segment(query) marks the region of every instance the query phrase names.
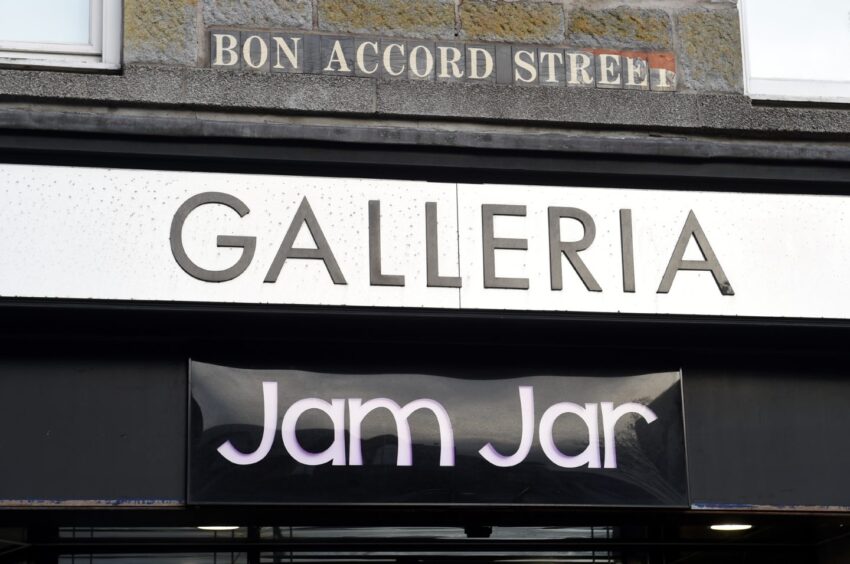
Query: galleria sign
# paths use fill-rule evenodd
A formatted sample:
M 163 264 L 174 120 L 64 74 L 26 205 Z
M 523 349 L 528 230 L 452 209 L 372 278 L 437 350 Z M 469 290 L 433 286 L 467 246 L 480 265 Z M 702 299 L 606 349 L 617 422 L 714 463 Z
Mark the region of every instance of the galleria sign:
M 850 243 L 835 234 L 834 226 L 850 224 L 850 199 L 845 197 L 707 192 L 690 189 L 658 190 L 631 188 L 482 184 L 419 181 L 11 165 L 1 165 L 4 204 L 12 211 L 3 223 L 0 250 L 8 276 L 0 277 L 0 297 L 13 298 L 300 305 L 313 307 L 422 308 L 445 311 L 579 312 L 583 313 L 817 319 L 849 319 Z
M 241 200 L 230 194 L 217 192 L 205 192 L 190 197 L 176 211 L 171 222 L 170 235 L 171 250 L 177 264 L 190 276 L 206 282 L 224 282 L 240 277 L 251 264 L 257 245 L 257 238 L 249 235 L 218 235 L 216 239 L 218 247 L 241 249 L 240 257 L 230 266 L 219 270 L 211 270 L 198 265 L 187 253 L 183 243 L 183 227 L 190 215 L 201 206 L 215 204 L 227 207 L 243 218 L 251 209 Z M 562 264 L 564 257 L 589 292 L 602 292 L 602 288 L 579 254 L 593 245 L 596 234 L 596 224 L 590 213 L 575 207 L 550 206 L 547 210 L 548 222 L 545 233 L 548 238 L 550 285 L 552 291 L 564 290 Z M 334 285 L 347 285 L 346 280 L 319 220 L 305 195 L 295 211 L 264 278 L 263 283 L 276 283 L 286 260 L 317 260 L 323 263 Z M 682 270 L 705 271 L 711 274 L 721 295 L 732 296 L 734 291 L 695 213 L 691 210 L 688 214 L 677 240 L 669 242 L 673 250 L 656 291 L 663 295 L 670 291 L 677 273 Z M 528 239 L 497 236 L 494 225 L 497 216 L 520 217 L 526 216 L 526 206 L 484 203 L 480 205 L 483 275 L 483 287 L 528 290 L 530 281 L 526 278 L 497 276 L 496 250 L 528 250 Z M 363 227 L 368 234 L 369 283 L 373 286 L 405 286 L 406 280 L 404 273 L 390 274 L 383 272 L 381 242 L 386 235 L 381 233 L 381 200 L 370 200 L 364 203 L 368 208 L 368 225 Z M 420 218 L 425 228 L 425 264 L 427 287 L 462 287 L 462 277 L 441 275 L 438 271 L 438 211 L 436 202 L 426 202 Z M 620 262 L 623 274 L 623 292 L 635 292 L 632 209 L 621 209 L 619 226 L 621 245 Z M 577 222 L 583 233 L 577 240 L 564 240 L 561 235 L 561 222 L 565 219 Z M 305 227 L 314 240 L 314 247 L 295 247 L 296 238 Z M 693 239 L 703 255 L 701 260 L 684 259 L 686 248 Z M 407 214 L 416 214 L 415 210 L 408 210 Z

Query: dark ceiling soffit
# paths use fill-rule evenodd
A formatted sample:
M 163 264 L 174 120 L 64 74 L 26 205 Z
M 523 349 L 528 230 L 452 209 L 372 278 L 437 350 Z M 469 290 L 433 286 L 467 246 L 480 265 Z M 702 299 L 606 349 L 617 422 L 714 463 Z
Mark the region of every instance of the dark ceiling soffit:
M 556 311 L 472 310 L 351 306 L 334 306 L 279 304 L 254 304 L 187 302 L 164 302 L 105 300 L 14 298 L 0 297 L 0 309 L 5 315 L 62 312 L 69 313 L 78 312 L 88 315 L 117 313 L 197 315 L 251 314 L 259 318 L 270 319 L 289 317 L 295 318 L 302 317 L 360 321 L 398 321 L 404 319 L 426 321 L 521 321 L 595 325 L 601 327 L 616 325 L 687 327 L 701 326 L 706 327 L 776 328 L 787 327 L 817 329 L 850 329 L 850 320 L 819 318 L 781 318 L 691 315 L 614 313 Z
M 666 182 L 698 182 L 685 188 L 814 193 L 850 193 L 850 145 L 822 142 L 741 140 L 686 136 L 640 134 L 636 132 L 539 131 L 528 133 L 453 130 L 369 124 L 328 125 L 251 123 L 178 117 L 130 116 L 40 111 L 0 110 L 0 147 L 6 161 L 80 165 L 267 173 L 315 174 L 315 163 L 322 163 L 322 175 L 356 175 L 380 178 L 455 180 L 470 182 L 522 182 L 530 184 L 560 184 L 584 181 L 591 185 L 665 186 Z M 750 187 L 737 185 L 746 182 L 765 183 Z
M 821 320 L 552 312 L 367 308 L 244 304 L 156 303 L 50 300 L 27 300 L 0 297 L 0 349 L 10 353 L 47 347 L 51 350 L 74 348 L 76 343 L 110 343 L 116 350 L 144 343 L 188 344 L 192 350 L 217 354 L 224 349 L 210 343 L 240 343 L 239 348 L 284 340 L 307 343 L 379 343 L 487 346 L 579 347 L 589 350 L 627 349 L 640 356 L 658 350 L 677 350 L 717 358 L 720 350 L 733 354 L 783 351 L 787 354 L 816 351 L 819 359 L 833 358 L 847 341 L 850 320 Z M 675 363 L 677 355 L 664 357 Z
M 696 158 L 649 157 L 639 155 L 519 150 L 463 149 L 430 145 L 378 144 L 308 141 L 280 141 L 274 142 L 239 139 L 176 138 L 145 136 L 111 136 L 59 133 L 11 132 L 0 130 L 0 150 L 3 162 L 56 165 L 271 174 L 285 174 L 423 180 L 450 182 L 481 182 L 538 185 L 572 185 L 781 193 L 813 193 L 850 195 L 850 163 L 790 161 L 786 159 L 771 160 L 746 160 L 716 157 Z
M 472 124 L 463 129 L 417 122 L 408 126 L 400 125 L 398 120 L 385 124 L 365 119 L 359 124 L 351 118 L 346 125 L 321 125 L 305 123 L 275 123 L 240 120 L 240 114 L 231 115 L 228 119 L 206 119 L 202 117 L 119 115 L 110 113 L 75 111 L 35 111 L 0 109 L 0 130 L 110 135 L 159 136 L 175 139 L 237 140 L 274 143 L 285 141 L 350 143 L 433 148 L 512 150 L 664 158 L 783 160 L 850 163 L 850 145 L 825 141 L 739 139 L 735 137 L 724 138 L 676 133 L 654 133 L 632 128 L 583 129 L 547 128 L 513 132 L 507 127 L 496 128 Z

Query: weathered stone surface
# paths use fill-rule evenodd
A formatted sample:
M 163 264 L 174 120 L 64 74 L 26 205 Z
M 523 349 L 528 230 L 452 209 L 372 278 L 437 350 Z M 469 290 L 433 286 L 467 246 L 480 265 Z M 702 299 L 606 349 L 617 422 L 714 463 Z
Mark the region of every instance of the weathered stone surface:
M 615 124 L 629 126 L 642 124 L 650 119 L 656 127 L 693 128 L 702 125 L 696 107 L 697 95 L 676 95 L 620 89 L 519 87 L 511 88 L 489 83 L 384 81 L 377 83 L 377 115 L 390 116 L 479 119 L 567 124 Z
M 196 63 L 198 56 L 197 0 L 126 0 L 124 4 L 124 60 L 129 63 L 141 62 L 192 65 Z
M 466 39 L 501 42 L 505 41 L 525 43 L 562 43 L 564 39 L 564 14 L 562 5 L 548 2 L 515 1 L 509 2 L 498 0 L 465 0 L 460 6 L 461 37 Z
M 211 112 L 230 109 L 279 112 L 335 114 L 349 122 L 352 116 L 372 115 L 365 123 L 382 116 L 410 120 L 396 127 L 412 135 L 419 130 L 421 117 L 500 120 L 505 128 L 521 132 L 530 121 L 568 128 L 580 124 L 637 127 L 643 130 L 691 131 L 698 128 L 739 138 L 742 132 L 764 132 L 786 140 L 778 144 L 759 142 L 752 145 L 767 158 L 775 158 L 781 149 L 783 158 L 829 159 L 838 157 L 819 140 L 816 147 L 787 143 L 803 134 L 844 143 L 850 130 L 850 113 L 821 108 L 754 106 L 748 98 L 740 94 L 685 92 L 675 94 L 589 88 L 516 88 L 486 83 L 439 83 L 428 81 L 381 81 L 365 78 L 283 73 L 265 74 L 179 66 L 129 64 L 121 75 L 9 69 L 0 69 L 0 125 L 9 129 L 39 128 L 56 131 L 65 118 L 68 130 L 120 132 L 110 127 L 126 127 L 125 133 L 200 136 L 212 135 L 257 137 L 268 127 L 266 114 L 259 120 L 245 112 L 215 114 L 227 122 L 215 128 L 208 118 L 197 117 L 199 107 Z M 557 150 L 563 141 L 553 141 L 553 145 L 535 145 L 541 138 L 540 133 L 518 134 L 516 147 Z M 180 129 L 170 111 L 186 111 L 195 129 Z M 472 121 L 455 129 L 439 128 L 449 138 L 456 141 Z M 496 139 L 489 130 L 470 145 L 479 148 Z M 37 105 L 43 102 L 53 107 L 68 101 L 62 116 Z M 609 138 L 595 137 L 598 150 L 605 153 L 612 145 Z M 340 128 L 327 126 L 328 140 L 340 141 Z M 388 135 L 386 125 L 374 127 L 383 142 L 396 138 Z M 670 147 L 686 147 L 679 136 L 669 138 Z M 717 149 L 702 147 L 690 156 L 704 156 Z M 17 122 L 7 112 L 19 106 Z M 296 119 L 278 112 L 279 120 Z M 83 113 L 85 106 L 101 118 Z M 843 144 L 841 154 L 850 155 Z M 127 116 L 137 119 L 128 125 Z
M 262 27 L 295 28 L 308 29 L 312 27 L 312 6 L 310 0 L 203 0 L 203 17 L 205 25 L 238 25 Z
M 672 48 L 672 37 L 670 16 L 664 11 L 657 9 L 643 9 L 621 6 L 613 9 L 593 10 L 582 8 L 576 9 L 569 14 L 569 22 L 567 30 L 567 40 L 570 44 L 580 47 L 595 47 L 609 49 L 663 49 L 668 50 Z
M 318 21 L 320 30 L 354 33 L 378 34 L 384 36 L 422 38 L 450 38 L 454 36 L 455 17 L 453 0 L 316 0 L 318 4 Z
M 159 65 L 127 65 L 121 75 L 40 71 L 0 70 L 0 101 L 7 96 L 19 98 L 40 98 L 84 100 L 94 104 L 102 102 L 127 102 L 171 106 L 202 106 L 210 110 L 231 109 L 305 111 L 330 111 L 364 114 L 375 110 L 375 80 L 352 77 L 289 73 L 263 73 L 232 71 L 223 72 L 215 69 Z
M 689 9 L 677 16 L 677 32 L 679 37 L 680 51 L 679 75 L 687 88 L 702 91 L 722 91 L 743 92 L 742 54 L 740 48 L 739 16 L 736 9 Z

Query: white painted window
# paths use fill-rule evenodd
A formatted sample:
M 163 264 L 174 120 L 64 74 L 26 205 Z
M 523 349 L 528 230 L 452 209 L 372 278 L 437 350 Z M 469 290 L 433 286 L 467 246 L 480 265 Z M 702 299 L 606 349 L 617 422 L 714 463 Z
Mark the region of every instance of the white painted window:
M 746 93 L 753 99 L 850 103 L 850 0 L 739 0 L 743 46 Z
M 0 65 L 58 68 L 91 69 L 117 69 L 121 67 L 122 0 L 0 0 Z

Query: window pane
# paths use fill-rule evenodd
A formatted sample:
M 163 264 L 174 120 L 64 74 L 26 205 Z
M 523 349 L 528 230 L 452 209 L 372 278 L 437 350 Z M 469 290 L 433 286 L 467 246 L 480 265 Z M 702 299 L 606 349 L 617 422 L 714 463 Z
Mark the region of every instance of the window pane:
M 748 63 L 751 78 L 762 79 L 788 79 L 822 81 L 850 81 L 850 0 L 744 0 Z
M 90 0 L 0 0 L 0 41 L 85 44 L 89 43 L 90 31 Z

